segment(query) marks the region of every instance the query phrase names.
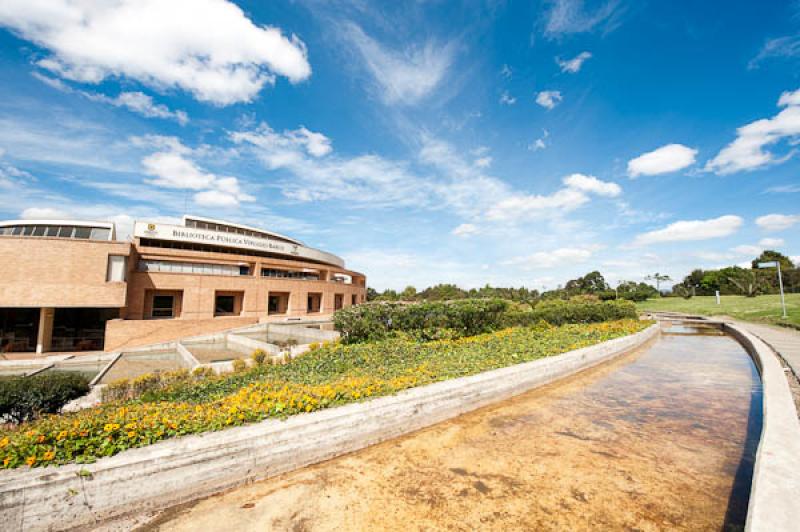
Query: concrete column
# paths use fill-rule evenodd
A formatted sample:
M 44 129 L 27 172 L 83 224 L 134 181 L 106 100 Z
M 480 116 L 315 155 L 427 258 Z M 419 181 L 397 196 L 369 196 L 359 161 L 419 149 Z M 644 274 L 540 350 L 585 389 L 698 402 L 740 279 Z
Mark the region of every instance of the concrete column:
M 36 353 L 41 354 L 50 351 L 52 342 L 52 338 L 54 317 L 54 308 L 40 308 L 40 315 L 38 328 Z

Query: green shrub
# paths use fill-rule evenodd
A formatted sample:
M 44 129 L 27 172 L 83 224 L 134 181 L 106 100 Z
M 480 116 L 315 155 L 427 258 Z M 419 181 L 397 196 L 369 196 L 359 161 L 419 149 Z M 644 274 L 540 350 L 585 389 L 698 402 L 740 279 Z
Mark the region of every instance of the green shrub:
M 503 316 L 505 326 L 522 326 L 533 325 L 543 320 L 552 325 L 559 325 L 571 323 L 593 323 L 626 319 L 635 319 L 638 314 L 635 306 L 632 302 L 624 300 L 596 302 L 590 301 L 576 301 L 549 300 L 540 302 L 532 311 L 524 312 L 508 312 Z
M 414 304 L 380 303 L 354 306 L 335 312 L 334 323 L 346 343 L 354 343 L 384 339 L 398 332 L 408 333 L 413 337 L 423 341 L 439 338 L 443 329 L 451 330 L 450 336 L 471 336 L 496 330 L 500 326 L 502 314 L 508 310 L 508 302 L 497 299 L 469 299 L 449 302 L 430 302 Z
M 245 371 L 247 369 L 247 365 L 245 361 L 241 359 L 235 359 L 232 363 L 233 367 L 233 371 L 238 373 L 239 372 Z
M 36 375 L 29 377 L 9 377 L 0 379 L 0 419 L 6 419 L 16 423 L 31 420 L 44 414 L 57 413 L 68 402 L 84 395 L 89 392 L 89 382 L 86 377 L 76 373 L 66 372 L 54 372 Z
M 266 353 L 261 349 L 257 349 L 252 353 L 251 357 L 254 362 L 257 366 L 263 365 L 265 361 L 266 357 Z
M 413 304 L 379 303 L 355 306 L 338 311 L 334 316 L 334 322 L 345 343 L 356 343 L 380 340 L 398 335 L 419 341 L 427 341 L 476 335 L 507 327 L 522 325 L 533 325 L 542 320 L 554 325 L 573 323 L 591 323 L 624 319 L 636 319 L 637 313 L 635 305 L 629 301 L 600 301 L 594 296 L 579 296 L 567 301 L 561 300 L 546 300 L 539 303 L 531 310 L 512 309 L 506 301 L 494 299 L 471 299 L 449 302 L 433 302 Z

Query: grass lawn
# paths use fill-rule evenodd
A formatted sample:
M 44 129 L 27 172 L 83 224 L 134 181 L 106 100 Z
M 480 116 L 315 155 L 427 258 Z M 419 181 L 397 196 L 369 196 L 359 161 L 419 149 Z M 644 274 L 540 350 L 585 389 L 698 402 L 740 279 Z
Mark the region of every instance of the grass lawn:
M 704 315 L 726 315 L 742 320 L 792 326 L 800 329 L 800 294 L 785 294 L 788 319 L 781 319 L 780 295 L 765 295 L 752 298 L 741 296 L 721 296 L 721 304 L 717 306 L 715 296 L 696 296 L 688 300 L 677 297 L 651 299 L 637 304 L 638 310 L 683 312 Z

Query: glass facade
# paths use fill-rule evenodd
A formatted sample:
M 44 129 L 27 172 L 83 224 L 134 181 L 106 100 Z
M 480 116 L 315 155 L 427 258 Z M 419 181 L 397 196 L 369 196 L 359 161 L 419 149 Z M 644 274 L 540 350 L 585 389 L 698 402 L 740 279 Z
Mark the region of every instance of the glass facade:
M 270 268 L 262 268 L 261 273 L 262 277 L 309 280 L 319 280 L 320 277 L 318 272 L 308 272 L 285 270 Z
M 236 276 L 245 276 L 249 275 L 249 266 L 215 264 L 182 262 L 178 261 L 169 261 L 147 260 L 143 259 L 138 262 L 138 271 L 143 272 L 158 272 L 213 275 Z

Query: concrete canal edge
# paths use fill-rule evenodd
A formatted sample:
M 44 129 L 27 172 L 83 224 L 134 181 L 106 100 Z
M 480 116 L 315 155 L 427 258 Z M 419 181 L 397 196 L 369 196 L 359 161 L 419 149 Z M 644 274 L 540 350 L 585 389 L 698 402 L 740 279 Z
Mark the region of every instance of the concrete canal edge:
M 0 516 L 6 530 L 58 530 L 94 524 L 131 514 L 156 510 L 195 500 L 231 488 L 274 476 L 366 447 L 449 419 L 550 383 L 606 361 L 644 345 L 659 334 L 659 325 L 653 325 L 639 333 L 535 361 L 411 389 L 394 395 L 293 417 L 284 421 L 272 420 L 222 431 L 179 438 L 132 450 L 86 465 L 71 464 L 54 468 L 21 469 L 0 473 Z
M 759 369 L 763 390 L 763 425 L 755 462 L 746 526 L 747 531 L 781 532 L 798 530 L 800 515 L 800 423 L 784 370 L 773 350 L 757 337 L 737 325 L 725 322 L 723 330 L 736 338 L 748 351 Z

